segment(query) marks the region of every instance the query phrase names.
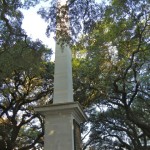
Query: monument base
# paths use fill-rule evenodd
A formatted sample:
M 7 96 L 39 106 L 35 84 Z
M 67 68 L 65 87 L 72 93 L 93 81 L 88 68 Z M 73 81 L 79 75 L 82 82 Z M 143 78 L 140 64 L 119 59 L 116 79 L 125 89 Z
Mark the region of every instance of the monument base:
M 35 110 L 36 111 L 45 116 L 45 127 L 44 146 L 44 150 L 81 150 L 80 128 L 79 124 L 87 120 L 87 118 L 78 102 L 70 102 L 68 103 L 61 103 L 48 105 L 40 107 L 36 107 Z

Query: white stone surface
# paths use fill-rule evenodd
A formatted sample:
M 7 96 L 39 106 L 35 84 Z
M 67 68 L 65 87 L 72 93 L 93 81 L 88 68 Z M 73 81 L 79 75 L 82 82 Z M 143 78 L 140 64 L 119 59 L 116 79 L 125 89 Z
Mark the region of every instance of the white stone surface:
M 48 115 L 44 116 L 46 117 L 45 128 L 45 134 L 44 149 L 47 150 L 74 150 L 73 133 L 73 119 L 71 115 L 72 114 L 68 114 L 60 113 L 61 114 L 57 114 L 50 116 Z
M 73 102 L 73 90 L 72 73 L 72 59 L 71 50 L 68 45 L 66 46 L 65 44 L 62 48 L 59 44 L 56 43 L 55 58 L 55 65 L 54 82 L 54 98 L 53 102 L 54 104 L 59 103 Z

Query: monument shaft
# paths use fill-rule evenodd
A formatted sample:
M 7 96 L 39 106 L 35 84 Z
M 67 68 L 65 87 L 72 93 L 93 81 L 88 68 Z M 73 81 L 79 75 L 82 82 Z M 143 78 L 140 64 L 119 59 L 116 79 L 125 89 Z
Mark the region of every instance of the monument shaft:
M 71 51 L 68 45 L 64 45 L 63 47 L 56 43 L 55 58 L 55 66 L 54 83 L 54 99 L 53 103 L 60 103 L 73 102 L 73 90 L 72 73 L 72 60 Z
M 53 104 L 35 108 L 36 111 L 44 115 L 45 117 L 45 125 L 44 146 L 44 150 L 81 150 L 80 128 L 80 123 L 85 122 L 87 118 L 78 102 L 74 102 L 73 97 L 73 92 L 72 71 L 72 59 L 71 50 L 69 46 L 69 45 L 56 42 L 55 57 L 55 63 L 54 84 L 54 95 Z M 61 24 L 58 24 L 56 28 L 56 29 L 60 30 Z M 67 34 L 69 31 L 63 30 Z M 66 0 L 62 1 L 64 5 L 64 1 L 66 2 Z M 68 29 L 68 26 L 67 27 L 64 29 Z M 68 25 L 69 24 L 67 22 L 66 25 Z M 63 22 L 64 24 L 64 19 Z

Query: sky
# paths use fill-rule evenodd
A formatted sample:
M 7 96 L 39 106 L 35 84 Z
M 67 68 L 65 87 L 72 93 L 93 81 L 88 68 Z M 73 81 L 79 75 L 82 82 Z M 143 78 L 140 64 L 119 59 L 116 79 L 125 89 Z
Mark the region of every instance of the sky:
M 56 53 L 54 52 L 55 48 L 55 42 L 53 38 L 53 34 L 50 38 L 47 37 L 45 33 L 46 33 L 47 23 L 43 20 L 45 19 L 42 19 L 40 15 L 37 14 L 38 9 L 40 8 L 42 4 L 41 4 L 34 7 L 33 7 L 28 10 L 22 10 L 24 17 L 22 25 L 22 28 L 26 31 L 27 35 L 33 39 L 34 40 L 38 39 L 42 41 L 47 47 L 52 49 L 53 51 L 53 53 Z M 51 58 L 53 62 L 55 55 L 56 54 L 53 54 L 52 58 Z

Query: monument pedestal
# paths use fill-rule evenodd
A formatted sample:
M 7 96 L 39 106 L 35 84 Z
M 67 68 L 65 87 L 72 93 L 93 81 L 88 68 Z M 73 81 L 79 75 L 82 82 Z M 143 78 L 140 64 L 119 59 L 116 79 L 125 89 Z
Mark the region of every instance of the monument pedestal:
M 78 102 L 68 102 L 66 103 L 61 103 L 53 104 L 35 108 L 36 111 L 45 116 L 45 126 L 44 145 L 44 150 L 81 150 L 81 146 L 80 131 L 80 123 L 81 123 L 87 120 L 87 118 Z

